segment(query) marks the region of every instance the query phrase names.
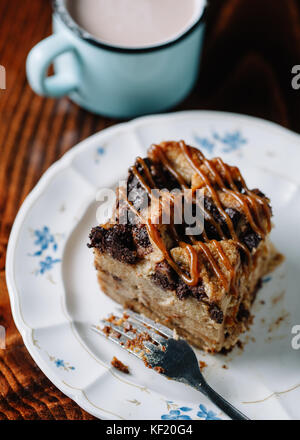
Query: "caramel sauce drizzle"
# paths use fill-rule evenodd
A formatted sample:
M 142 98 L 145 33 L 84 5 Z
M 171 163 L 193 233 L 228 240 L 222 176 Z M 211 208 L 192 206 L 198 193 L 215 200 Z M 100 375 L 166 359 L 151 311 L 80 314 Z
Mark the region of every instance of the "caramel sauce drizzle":
M 177 172 L 174 168 L 170 163 L 164 153 L 160 145 L 152 145 L 150 149 L 150 155 L 151 153 L 154 157 L 158 157 L 163 164 L 166 169 L 172 174 L 179 183 L 181 187 L 187 189 L 189 188 L 181 174 Z
M 242 197 L 244 196 L 237 191 L 236 184 L 234 191 L 227 189 L 225 184 L 221 176 L 216 169 L 211 161 L 207 160 L 201 152 L 201 160 L 206 166 L 212 174 L 220 189 L 226 193 L 230 193 L 238 202 L 242 208 L 253 230 L 260 235 L 265 235 L 264 230 L 256 225 L 255 221 L 254 221 L 248 205 L 246 201 L 249 201 L 251 205 L 255 208 L 256 212 L 256 216 L 259 222 L 259 215 L 257 210 L 257 206 L 254 201 L 250 196 Z
M 181 269 L 171 256 L 163 241 L 160 233 L 157 227 L 152 223 L 151 223 L 150 219 L 146 219 L 146 227 L 149 235 L 153 241 L 157 246 L 163 254 L 165 259 L 184 281 L 187 285 L 193 286 L 197 285 L 199 280 L 198 261 L 198 256 L 196 250 L 190 245 L 183 242 L 179 242 L 179 245 L 187 250 L 189 256 L 190 270 L 190 277 L 187 276 L 185 272 L 181 270 Z M 125 191 L 120 190 L 120 193 L 123 197 L 125 202 L 128 206 L 141 221 L 145 221 L 145 220 L 128 199 L 124 192 Z
M 229 284 L 227 281 L 227 288 L 229 291 L 231 287 L 232 288 L 235 295 L 237 294 L 235 282 L 236 275 L 236 271 L 235 267 L 231 264 L 229 259 L 225 253 L 222 247 L 221 243 L 215 240 L 211 241 L 218 253 L 224 265 L 229 272 L 230 274 L 230 279 Z
M 205 183 L 210 193 L 212 198 L 220 213 L 225 220 L 228 228 L 230 232 L 232 238 L 237 242 L 239 242 L 240 246 L 246 254 L 249 262 L 251 259 L 251 255 L 249 250 L 244 244 L 240 242 L 238 237 L 235 231 L 233 223 L 228 214 L 224 211 L 218 194 L 213 187 L 208 176 L 206 174 L 201 168 L 202 162 L 206 162 L 206 165 L 210 167 L 213 171 L 212 173 L 215 177 L 217 181 L 220 185 L 220 189 L 226 190 L 225 184 L 222 179 L 217 170 L 212 167 L 211 161 L 208 161 L 203 154 L 199 150 L 197 157 L 200 163 L 196 164 L 192 155 L 192 150 L 186 145 L 184 141 L 180 141 L 179 145 L 189 163 L 202 179 Z M 248 207 L 246 204 L 246 209 L 248 216 L 248 222 L 250 218 L 252 222 L 252 217 Z M 228 172 L 230 171 L 228 167 Z
M 196 172 L 201 177 L 209 191 L 211 196 L 217 207 L 220 213 L 225 220 L 232 237 L 238 239 L 232 222 L 230 218 L 223 208 L 217 193 L 211 184 L 209 177 L 200 169 L 201 163 L 198 166 L 195 162 L 192 156 L 192 152 L 182 140 L 179 144 L 186 158 L 192 167 Z
M 235 230 L 232 220 L 223 208 L 220 198 L 209 177 L 200 167 L 203 163 L 212 175 L 220 190 L 233 196 L 241 207 L 252 229 L 261 236 L 265 238 L 266 232 L 264 226 L 260 220 L 258 205 L 262 206 L 267 218 L 267 233 L 271 229 L 270 214 L 270 209 L 266 201 L 249 190 L 237 167 L 230 168 L 219 158 L 215 159 L 223 173 L 230 189 L 226 185 L 223 178 L 212 161 L 207 159 L 201 152 L 197 152 L 186 145 L 184 141 L 180 141 L 179 145 L 188 162 L 204 182 L 219 212 L 225 220 L 229 231 L 232 238 L 248 257 L 248 261 L 251 265 L 251 254 L 249 250 L 239 239 Z M 171 235 L 178 246 L 186 250 L 189 259 L 190 277 L 185 273 L 173 259 L 163 240 L 159 229 L 153 224 L 149 218 L 145 220 L 140 213 L 128 199 L 122 190 L 123 197 L 128 206 L 140 220 L 144 222 L 150 237 L 162 253 L 169 264 L 186 283 L 191 286 L 197 286 L 199 279 L 198 255 L 194 246 L 180 240 L 174 225 L 171 221 L 170 229 Z M 216 240 L 209 240 L 204 229 L 202 233 L 203 242 L 197 240 L 194 236 L 189 236 L 191 243 L 199 247 L 222 285 L 227 289 L 232 289 L 236 294 L 236 268 L 231 264 L 220 243 Z M 183 177 L 170 163 L 160 145 L 153 145 L 148 153 L 153 157 L 157 158 L 177 181 L 182 189 L 190 188 Z M 129 168 L 152 200 L 154 195 L 151 190 L 155 188 L 155 183 L 148 167 L 144 160 L 138 156 L 137 162 L 141 167 L 147 179 L 147 183 L 135 165 Z M 220 225 L 215 220 L 209 210 L 203 210 L 206 216 L 217 231 L 221 239 L 225 239 L 226 237 Z M 229 282 L 207 244 L 209 241 L 214 247 L 220 260 L 230 274 Z M 234 181 L 232 174 L 234 172 L 245 193 L 241 194 Z M 196 154 L 196 160 L 192 153 Z
M 179 172 L 178 172 L 172 167 L 170 163 L 166 157 L 164 152 L 161 146 L 159 145 L 152 145 L 150 149 L 150 154 L 159 158 L 164 165 L 167 170 L 172 174 L 179 183 L 182 189 L 189 189 L 189 187 L 186 183 L 184 179 Z M 215 220 L 212 215 L 209 211 L 205 211 L 205 213 L 211 223 L 217 231 L 219 235 L 222 239 L 225 239 L 226 237 L 221 227 Z M 204 230 L 205 236 L 206 234 Z
M 262 206 L 267 220 L 267 232 L 270 232 L 271 228 L 270 209 L 267 202 L 258 195 L 250 191 L 245 182 L 241 174 L 239 169 L 236 167 L 232 167 L 237 179 L 241 185 L 245 193 L 249 196 L 248 200 L 253 203 L 253 199 Z M 219 164 L 222 170 L 225 175 L 228 182 L 233 191 L 239 192 L 239 191 L 232 178 L 232 176 L 228 165 L 223 162 L 221 158 L 217 157 L 216 160 Z M 257 210 L 257 204 L 255 208 Z
M 144 160 L 140 157 L 137 157 L 136 161 L 142 168 L 146 175 L 148 180 L 153 188 L 155 187 L 155 184 L 150 171 Z
M 223 272 L 219 266 L 209 248 L 206 244 L 199 241 L 197 244 L 201 249 L 214 271 L 221 283 L 225 288 L 228 288 L 228 283 L 226 277 L 225 277 Z

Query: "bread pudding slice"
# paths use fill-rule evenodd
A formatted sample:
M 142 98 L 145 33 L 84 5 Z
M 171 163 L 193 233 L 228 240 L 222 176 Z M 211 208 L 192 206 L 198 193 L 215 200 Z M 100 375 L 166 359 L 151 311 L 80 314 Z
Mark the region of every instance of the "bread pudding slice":
M 96 270 L 102 291 L 117 302 L 164 324 L 175 330 L 195 346 L 210 352 L 226 351 L 233 347 L 251 322 L 251 308 L 262 278 L 279 264 L 282 258 L 268 238 L 272 227 L 270 201 L 260 190 L 248 188 L 238 168 L 227 165 L 220 158 L 208 159 L 198 150 L 181 142 L 165 142 L 150 147 L 147 158 L 138 158 L 133 166 L 129 169 L 126 187 L 118 188 L 115 210 L 110 221 L 91 230 L 89 247 L 94 248 Z M 181 209 L 187 199 L 194 213 L 203 219 L 202 228 L 194 230 Z M 202 199 L 195 196 L 200 192 Z

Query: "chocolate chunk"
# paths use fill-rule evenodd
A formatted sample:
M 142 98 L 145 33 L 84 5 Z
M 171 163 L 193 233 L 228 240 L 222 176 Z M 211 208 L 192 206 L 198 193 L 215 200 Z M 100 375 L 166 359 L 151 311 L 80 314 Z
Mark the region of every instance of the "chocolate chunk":
M 200 280 L 197 286 L 188 286 L 177 274 L 166 261 L 164 261 L 157 264 L 156 267 L 155 272 L 152 276 L 152 281 L 161 288 L 171 290 L 175 290 L 176 294 L 179 299 L 183 299 L 189 296 L 192 296 L 198 299 L 199 301 L 207 298 L 203 285 Z
M 209 197 L 204 197 L 204 207 L 213 217 L 216 222 L 222 225 L 223 223 L 224 225 L 225 221 L 223 217 L 220 213 L 218 209 L 211 198 Z
M 142 225 L 143 226 L 134 226 L 133 229 L 133 236 L 136 243 L 140 246 L 145 249 L 149 248 L 151 245 L 148 233 L 146 227 Z
M 217 223 L 221 223 L 222 219 L 220 214 L 217 208 L 210 197 L 205 197 L 204 200 L 204 206 L 205 210 L 209 212 Z M 220 237 L 215 226 L 209 221 L 209 217 L 206 213 L 203 220 L 205 220 L 204 225 L 205 231 L 209 239 L 215 239 L 219 240 L 221 238 Z
M 176 178 L 165 168 L 164 168 L 162 164 L 157 162 L 152 162 L 151 164 L 150 171 L 153 179 L 155 183 L 157 189 L 167 189 L 170 191 L 176 188 L 180 189 L 180 185 Z
M 230 237 L 230 234 L 226 220 L 220 212 L 210 197 L 204 197 L 204 207 L 213 217 L 216 222 L 221 226 L 222 230 L 227 237 Z M 240 221 L 243 215 L 238 211 L 232 208 L 224 208 L 225 212 L 227 213 L 233 224 L 235 230 L 236 230 Z M 207 214 L 206 216 L 205 229 L 209 239 L 220 239 L 219 235 L 214 225 L 209 222 Z
M 90 242 L 87 246 L 90 248 L 98 248 L 102 251 L 104 250 L 105 240 L 104 238 L 106 234 L 106 230 L 103 228 L 99 226 L 92 228 L 90 235 L 89 233 Z
M 242 214 L 238 211 L 232 208 L 226 208 L 225 211 L 227 213 L 231 220 L 235 229 L 237 228 L 238 224 L 242 217 Z
M 249 318 L 250 314 L 249 310 L 245 307 L 243 303 L 241 303 L 239 307 L 239 309 L 236 317 L 239 322 L 243 321 L 247 321 Z
M 161 163 L 154 163 L 148 158 L 144 158 L 143 161 L 147 166 L 150 173 L 156 189 L 166 189 L 170 191 L 175 188 L 181 188 L 178 182 L 170 172 L 163 167 Z M 134 206 L 138 211 L 142 210 L 147 207 L 150 203 L 150 199 L 147 192 L 141 184 L 139 180 L 133 173 L 130 169 L 129 174 L 127 182 L 127 193 L 128 199 L 132 202 Z M 151 182 L 140 163 L 137 161 L 135 164 L 136 168 L 139 173 L 151 188 Z
M 132 227 L 129 225 L 125 225 L 117 224 L 108 229 L 98 226 L 92 229 L 90 236 L 90 244 L 88 244 L 88 247 L 92 248 L 97 248 L 102 252 L 106 252 L 110 255 L 115 259 L 121 262 L 130 264 L 134 264 L 137 262 L 138 258 L 132 234 Z
M 238 251 L 240 255 L 241 263 L 244 264 L 248 263 L 249 262 L 249 258 L 246 252 L 240 247 L 239 246 Z
M 242 184 L 239 180 L 235 180 L 234 183 L 240 193 L 244 194 L 245 192 L 245 190 Z
M 204 288 L 200 280 L 197 286 L 189 286 L 180 279 L 176 288 L 176 293 L 179 299 L 182 299 L 188 296 L 193 296 L 199 300 L 201 300 L 205 298 L 207 298 Z
M 142 174 L 145 179 L 147 177 L 144 175 L 144 171 L 142 166 L 139 161 L 136 161 L 135 163 L 136 169 L 137 167 L 138 172 Z M 152 163 L 150 159 L 147 157 L 145 158 L 143 158 L 144 163 L 145 163 L 151 173 L 151 167 Z M 149 181 L 148 183 L 150 183 Z
M 128 199 L 133 205 L 137 211 L 141 211 L 149 206 L 149 197 L 146 191 L 142 186 L 140 182 L 136 176 L 135 176 L 130 170 L 129 175 L 127 182 L 127 195 Z M 131 218 L 130 214 L 128 217 Z
M 152 276 L 152 281 L 158 286 L 164 289 L 173 290 L 176 288 L 176 278 L 178 278 L 176 273 L 166 261 L 161 261 L 163 262 L 157 263 L 155 268 L 155 272 Z
M 266 195 L 257 188 L 255 188 L 251 190 L 251 192 L 259 196 L 264 199 L 268 202 L 268 206 L 270 210 L 271 215 L 273 215 L 272 208 L 269 202 L 269 200 Z
M 253 231 L 251 227 L 249 226 L 246 230 L 246 231 L 241 234 L 240 238 L 241 242 L 245 244 L 248 248 L 251 251 L 258 246 L 261 240 L 261 238 L 257 233 Z
M 257 188 L 255 188 L 251 190 L 251 192 L 261 197 L 262 198 L 266 198 L 265 194 Z
M 224 316 L 222 311 L 217 304 L 213 303 L 214 304 L 210 304 L 209 309 L 209 313 L 212 320 L 219 324 L 223 323 Z

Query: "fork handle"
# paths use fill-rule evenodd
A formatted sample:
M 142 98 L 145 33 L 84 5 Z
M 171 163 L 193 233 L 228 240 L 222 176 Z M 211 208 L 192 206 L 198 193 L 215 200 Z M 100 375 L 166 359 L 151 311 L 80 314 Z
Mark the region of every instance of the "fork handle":
M 247 417 L 227 401 L 215 391 L 206 383 L 202 383 L 193 387 L 200 391 L 207 397 L 226 414 L 233 420 L 251 420 Z

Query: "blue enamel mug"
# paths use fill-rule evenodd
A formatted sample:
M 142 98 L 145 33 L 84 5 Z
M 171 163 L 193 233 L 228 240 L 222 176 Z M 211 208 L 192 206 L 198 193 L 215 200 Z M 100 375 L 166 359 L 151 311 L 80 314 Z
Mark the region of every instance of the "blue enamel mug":
M 113 46 L 100 41 L 89 34 L 75 23 L 68 11 L 65 0 L 55 0 L 53 4 L 53 34 L 36 45 L 29 53 L 26 64 L 27 76 L 31 87 L 37 94 L 50 97 L 57 97 L 67 96 L 80 106 L 94 113 L 116 118 L 129 118 L 145 114 L 161 112 L 171 108 L 184 99 L 192 89 L 196 81 L 203 42 L 205 7 L 203 0 L 195 0 L 199 10 L 194 21 L 184 32 L 168 42 L 145 48 L 130 48 Z M 54 75 L 47 76 L 48 67 L 54 64 Z

